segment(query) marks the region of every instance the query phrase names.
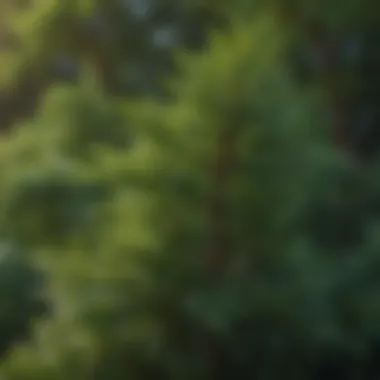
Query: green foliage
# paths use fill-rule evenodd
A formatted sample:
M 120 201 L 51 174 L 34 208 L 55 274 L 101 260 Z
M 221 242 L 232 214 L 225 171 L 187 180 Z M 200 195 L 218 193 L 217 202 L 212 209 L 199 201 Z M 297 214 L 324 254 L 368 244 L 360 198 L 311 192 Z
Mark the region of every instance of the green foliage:
M 377 162 L 365 169 L 347 155 L 335 151 L 323 130 L 329 111 L 317 88 L 299 87 L 293 79 L 287 56 L 291 36 L 283 32 L 271 5 L 248 13 L 244 0 L 236 6 L 229 30 L 210 34 L 206 48 L 197 54 L 183 53 L 177 55 L 182 74 L 167 83 L 172 95 L 168 99 L 150 100 L 113 99 L 103 88 L 102 73 L 94 79 L 86 64 L 81 74 L 85 79 L 72 86 L 50 87 L 35 118 L 13 129 L 2 142 L 0 209 L 1 231 L 9 239 L 25 247 L 28 258 L 47 278 L 46 293 L 52 305 L 51 314 L 35 325 L 33 341 L 15 347 L 0 368 L 5 380 L 40 379 L 45 380 L 128 379 L 210 379 L 279 378 L 310 379 L 324 350 L 350 351 L 356 359 L 368 348 L 371 340 L 379 335 L 378 272 L 379 259 Z M 0 295 L 1 302 L 29 311 L 32 300 L 20 302 L 31 279 L 15 256 L 0 269 L 0 281 L 17 281 L 8 285 L 18 296 Z M 216 251 L 214 237 L 216 228 L 220 238 L 225 238 L 223 266 L 215 275 L 206 264 Z M 83 15 L 72 3 L 66 6 L 72 11 L 56 13 L 71 20 Z M 0 314 L 0 323 L 8 326 L 12 317 Z M 214 218 L 214 200 L 220 200 L 218 218 Z M 110 2 L 109 12 L 116 16 L 117 2 Z M 237 17 L 243 9 L 250 22 Z M 106 73 L 115 73 L 113 65 Z M 92 12 L 92 6 L 81 11 Z
M 29 336 L 31 320 L 41 316 L 46 310 L 46 304 L 44 304 L 41 291 L 43 283 L 41 275 L 34 269 L 22 250 L 13 245 L 3 241 L 1 249 L 0 276 L 0 303 L 1 307 L 0 322 L 0 349 L 1 355 L 4 355 L 15 340 L 23 340 Z
M 46 169 L 28 186 L 12 183 L 14 202 L 8 202 L 7 220 L 11 222 L 12 234 L 33 239 L 42 246 L 58 237 L 69 241 L 39 257 L 47 265 L 56 304 L 51 334 L 64 334 L 63 341 L 57 339 L 49 350 L 57 354 L 59 365 L 51 370 L 64 378 L 91 377 L 90 373 L 111 374 L 115 378 L 144 378 L 144 366 L 171 378 L 207 378 L 211 364 L 205 356 L 208 335 L 234 340 L 233 328 L 247 317 L 253 324 L 264 315 L 280 316 L 287 303 L 276 304 L 277 299 L 286 300 L 280 289 L 261 292 L 247 303 L 259 283 L 248 274 L 228 275 L 209 295 L 209 278 L 199 267 L 204 262 L 211 229 L 208 219 L 208 199 L 213 196 L 212 167 L 218 135 L 231 126 L 239 130 L 243 142 L 235 154 L 240 169 L 233 173 L 225 199 L 231 212 L 231 228 L 236 235 L 231 267 L 238 260 L 252 261 L 252 256 L 269 264 L 295 243 L 289 236 L 301 192 L 318 148 L 309 138 L 315 135 L 313 128 L 302 130 L 304 117 L 309 107 L 299 110 L 297 105 L 300 98 L 281 62 L 283 45 L 271 14 L 262 14 L 253 25 L 236 25 L 231 34 L 211 38 L 209 50 L 187 65 L 184 80 L 177 84 L 182 89 L 174 103 L 157 107 L 144 104 L 127 107 L 127 114 L 134 125 L 135 138 L 131 147 L 118 152 L 115 148 L 100 149 L 90 162 L 75 152 L 83 152 L 100 127 L 105 129 L 108 121 L 100 116 L 105 103 L 92 102 L 90 93 L 78 98 L 75 90 L 61 102 L 48 97 L 45 116 L 35 120 L 37 135 L 46 121 L 55 137 L 32 154 L 44 156 L 43 149 L 73 162 L 73 170 L 52 174 Z M 91 235 L 90 244 L 68 238 L 66 227 L 74 228 L 85 215 L 84 209 L 91 198 L 87 195 L 81 199 L 81 179 L 86 169 L 102 183 L 107 183 L 112 194 L 100 213 L 92 217 L 97 233 Z M 93 343 L 83 352 L 65 338 L 83 329 L 88 330 Z M 39 365 L 46 369 L 48 359 L 36 359 L 38 347 L 29 349 L 30 358 L 28 377 Z M 30 126 L 25 126 L 7 140 L 8 149 L 24 134 L 29 135 Z M 17 351 L 7 364 L 17 373 L 24 359 Z M 55 115 L 67 115 L 49 124 L 49 112 L 54 109 Z M 260 56 L 256 54 L 263 39 L 267 41 L 266 48 Z M 280 326 L 269 325 L 267 329 L 288 329 L 286 320 Z M 41 220 L 24 226 L 29 214 Z M 81 139 L 79 135 L 87 126 L 94 128 Z M 295 328 L 299 323 L 291 313 L 288 320 Z M 30 174 L 32 164 L 19 171 Z M 302 156 L 303 167 L 293 165 Z M 44 349 L 44 344 L 37 335 L 37 345 Z M 277 110 L 276 116 L 270 111 L 273 105 Z M 71 361 L 74 349 L 76 361 Z M 273 88 L 278 89 L 273 99 Z M 88 354 L 92 360 L 84 361 Z

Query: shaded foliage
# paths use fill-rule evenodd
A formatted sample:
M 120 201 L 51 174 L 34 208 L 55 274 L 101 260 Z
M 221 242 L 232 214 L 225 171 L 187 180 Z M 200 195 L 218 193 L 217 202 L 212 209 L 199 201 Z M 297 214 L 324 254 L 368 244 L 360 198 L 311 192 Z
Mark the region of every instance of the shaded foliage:
M 51 313 L 35 326 L 32 342 L 15 346 L 0 370 L 5 379 L 164 379 L 275 379 L 283 377 L 298 379 L 369 379 L 378 375 L 379 298 L 379 202 L 378 163 L 375 155 L 370 163 L 357 159 L 372 154 L 376 144 L 377 83 L 374 17 L 371 0 L 358 15 L 358 1 L 319 3 L 302 1 L 284 17 L 282 2 L 242 2 L 200 3 L 188 8 L 185 2 L 174 5 L 167 1 L 154 8 L 131 8 L 124 14 L 119 1 L 93 2 L 82 8 L 76 2 L 42 4 L 49 16 L 35 28 L 34 38 L 43 37 L 35 63 L 27 68 L 48 87 L 40 107 L 30 106 L 35 116 L 11 130 L 2 142 L 0 213 L 4 235 L 26 248 L 26 256 L 47 279 L 44 289 L 51 299 Z M 24 312 L 23 320 L 4 318 L 12 333 L 4 336 L 5 347 L 26 329 L 31 301 L 24 304 L 7 294 Z M 202 44 L 210 19 L 222 20 L 229 15 L 223 31 L 213 30 Z M 171 39 L 166 27 L 175 20 L 184 31 L 180 41 Z M 189 49 L 170 58 L 176 44 Z M 51 86 L 51 76 L 72 84 Z M 16 284 L 32 283 L 25 272 Z M 172 79 L 160 85 L 166 72 L 172 72 Z M 31 62 L 27 53 L 14 61 Z M 152 37 L 152 25 L 163 27 Z M 340 138 L 335 144 L 331 140 L 332 133 Z M 297 68 L 304 73 L 293 76 Z M 29 294 L 24 287 L 19 293 Z

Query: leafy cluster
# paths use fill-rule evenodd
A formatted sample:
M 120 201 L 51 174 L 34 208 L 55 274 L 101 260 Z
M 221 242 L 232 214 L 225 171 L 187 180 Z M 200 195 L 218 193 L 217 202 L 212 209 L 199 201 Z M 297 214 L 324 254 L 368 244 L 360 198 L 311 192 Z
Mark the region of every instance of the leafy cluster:
M 378 163 L 365 164 L 333 145 L 325 127 L 331 123 L 331 99 L 323 96 L 327 77 L 303 86 L 294 79 L 294 61 L 289 61 L 289 51 L 297 40 L 291 29 L 279 21 L 280 2 L 269 5 L 224 2 L 214 12 L 221 17 L 231 10 L 230 21 L 223 31 L 213 31 L 199 53 L 180 52 L 171 58 L 181 72 L 162 84 L 169 97 L 134 99 L 116 95 L 105 86 L 103 72 L 95 70 L 86 57 L 74 84 L 50 85 L 33 118 L 18 124 L 1 140 L 0 232 L 9 246 L 0 263 L 0 343 L 0 350 L 11 349 L 0 366 L 0 374 L 7 380 L 179 379 L 274 379 L 369 378 L 379 374 L 376 353 L 379 335 L 380 305 L 378 300 L 379 280 L 380 216 Z M 50 28 L 93 15 L 101 2 L 59 3 L 47 6 L 54 22 L 41 22 L 43 43 L 39 57 L 50 57 L 53 49 L 73 48 L 71 37 L 64 35 L 60 46 Z M 113 76 L 125 63 L 120 48 L 107 42 L 96 47 L 113 50 L 117 57 L 107 50 L 107 75 Z M 313 10 L 329 24 L 335 4 L 330 8 L 319 6 Z M 46 313 L 33 326 L 33 338 L 19 344 L 29 331 L 30 317 Z M 346 17 L 336 18 L 336 24 L 344 31 L 355 17 L 348 10 Z M 109 2 L 101 16 L 120 14 L 119 2 Z M 373 78 L 362 78 L 360 70 L 349 75 L 367 87 Z M 121 15 L 114 27 L 131 27 Z M 41 297 L 49 306 L 49 310 L 42 310 Z M 129 35 L 112 29 L 117 36 Z M 302 2 L 306 9 L 314 2 Z

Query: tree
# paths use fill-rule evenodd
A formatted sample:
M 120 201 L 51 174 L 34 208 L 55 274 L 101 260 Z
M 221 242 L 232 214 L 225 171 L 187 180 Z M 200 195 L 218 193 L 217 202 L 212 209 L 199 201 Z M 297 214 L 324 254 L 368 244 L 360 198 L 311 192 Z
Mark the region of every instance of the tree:
M 168 84 L 172 94 L 168 99 L 115 102 L 91 75 L 75 86 L 52 88 L 36 118 L 12 131 L 3 144 L 1 207 L 6 235 L 27 247 L 32 260 L 42 268 L 49 281 L 47 291 L 52 304 L 52 314 L 35 327 L 35 341 L 16 347 L 1 369 L 5 379 L 157 379 L 257 379 L 288 377 L 297 379 L 324 378 L 370 378 L 380 372 L 371 362 L 378 333 L 378 199 L 377 163 L 367 166 L 334 147 L 323 127 L 331 104 L 312 87 L 299 85 L 292 77 L 287 55 L 293 37 L 269 8 L 233 15 L 229 30 L 211 35 L 206 49 L 198 55 L 182 54 L 177 58 L 183 74 Z
M 54 83 L 75 83 L 83 65 L 90 65 L 98 71 L 100 83 L 109 94 L 120 96 L 163 96 L 162 76 L 171 73 L 174 69 L 171 51 L 181 46 L 191 49 L 200 49 L 210 29 L 221 22 L 219 12 L 201 3 L 191 6 L 185 1 L 158 1 L 145 0 L 128 2 L 119 0 L 107 1 L 86 1 L 88 2 L 38 0 L 20 7 L 16 2 L 6 2 L 0 7 L 5 19 L 3 38 L 12 39 L 13 43 L 5 43 L 0 53 L 5 63 L 0 70 L 0 83 L 2 95 L 0 103 L 1 114 L 0 123 L 3 130 L 7 130 L 22 118 L 31 118 L 47 88 Z

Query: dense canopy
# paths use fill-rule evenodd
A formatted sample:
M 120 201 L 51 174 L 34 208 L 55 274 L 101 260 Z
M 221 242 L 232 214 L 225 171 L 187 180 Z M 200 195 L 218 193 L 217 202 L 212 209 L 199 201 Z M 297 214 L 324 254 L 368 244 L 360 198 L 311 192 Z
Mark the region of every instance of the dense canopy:
M 376 0 L 212 1 L 128 0 L 51 0 L 15 1 L 1 2 L 0 59 L 0 237 L 0 378 L 6 380 L 139 380 L 352 379 L 371 380 L 380 376 L 380 184 L 378 155 L 380 138 L 379 56 L 380 8 Z

